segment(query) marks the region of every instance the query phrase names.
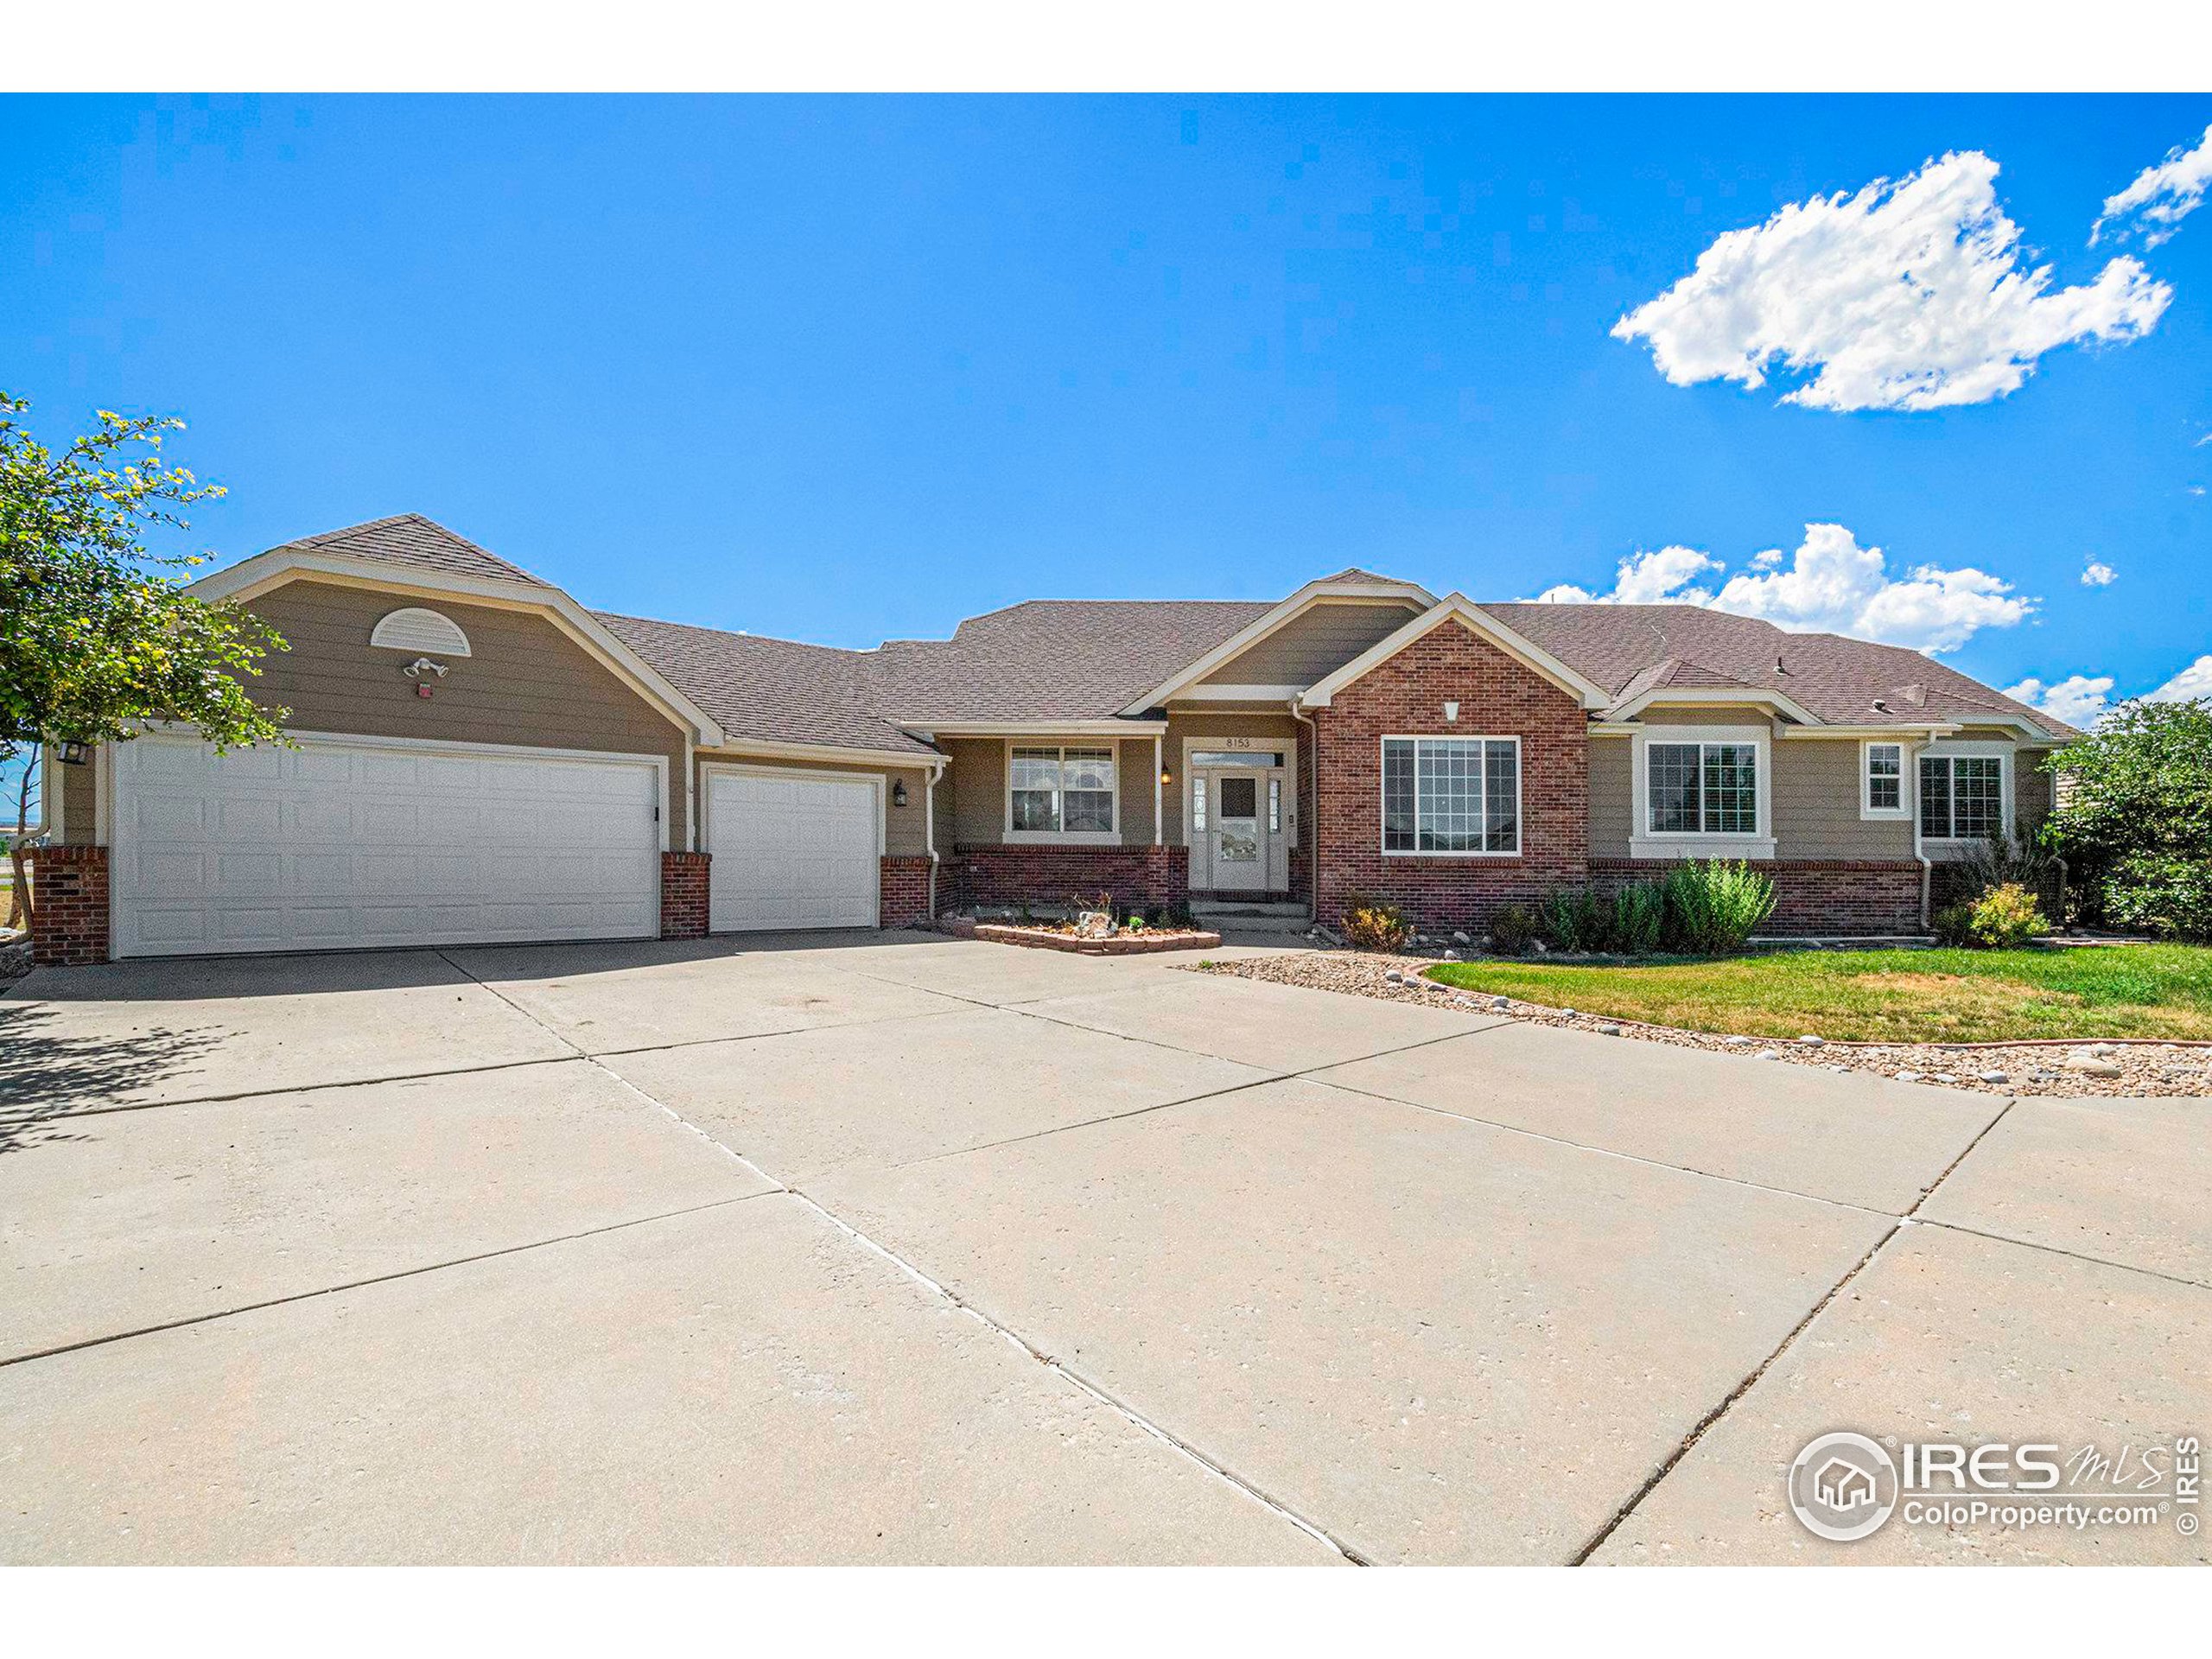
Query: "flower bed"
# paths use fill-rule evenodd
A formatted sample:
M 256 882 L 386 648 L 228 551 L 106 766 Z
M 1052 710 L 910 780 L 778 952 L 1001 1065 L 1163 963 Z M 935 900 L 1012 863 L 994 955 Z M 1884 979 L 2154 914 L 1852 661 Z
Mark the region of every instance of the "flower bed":
M 1136 955 L 1217 947 L 1223 942 L 1218 932 L 1149 927 L 1135 931 L 1124 927 L 1106 937 L 1084 937 L 1069 924 L 980 922 L 969 918 L 949 917 L 939 919 L 940 930 L 957 937 L 978 938 L 997 943 L 1096 956 Z

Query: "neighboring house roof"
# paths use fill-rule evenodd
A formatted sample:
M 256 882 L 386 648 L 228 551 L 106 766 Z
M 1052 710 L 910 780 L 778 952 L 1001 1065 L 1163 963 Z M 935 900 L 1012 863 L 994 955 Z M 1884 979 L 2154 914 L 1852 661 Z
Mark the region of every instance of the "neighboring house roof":
M 1592 679 L 1615 690 L 1618 708 L 1656 690 L 1695 688 L 1764 693 L 1788 698 L 1827 724 L 1866 725 L 1897 718 L 1917 722 L 2023 721 L 2057 740 L 2074 736 L 2075 729 L 1908 648 L 1875 644 L 1831 633 L 1791 632 L 1760 619 L 1686 605 L 1555 604 L 1522 602 L 1484 606 L 1485 611 Z
M 744 740 L 929 755 L 935 751 L 882 717 L 878 655 L 594 611 L 593 618 L 709 714 L 741 747 Z
M 550 587 L 539 578 L 421 515 L 410 512 L 302 538 L 268 550 L 274 553 L 309 552 L 366 559 L 452 575 Z
M 1033 601 L 963 621 L 949 641 L 893 641 L 881 649 L 885 715 L 923 726 L 931 721 L 1103 719 L 1116 716 L 1160 682 L 1214 649 L 1275 607 L 1265 602 L 1189 601 Z

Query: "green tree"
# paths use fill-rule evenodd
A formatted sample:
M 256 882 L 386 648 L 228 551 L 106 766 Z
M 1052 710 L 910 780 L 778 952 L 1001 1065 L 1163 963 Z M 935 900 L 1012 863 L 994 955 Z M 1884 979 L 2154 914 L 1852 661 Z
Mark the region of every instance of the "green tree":
M 21 833 L 29 824 L 33 754 L 41 744 L 130 740 L 157 719 L 189 722 L 220 748 L 284 741 L 281 723 L 289 710 L 257 707 L 243 685 L 267 652 L 285 643 L 268 625 L 236 605 L 204 603 L 185 593 L 182 570 L 204 560 L 152 554 L 142 543 L 157 527 L 188 528 L 183 508 L 224 493 L 166 463 L 159 453 L 165 433 L 183 429 L 179 419 L 99 413 L 97 429 L 73 438 L 58 454 L 36 441 L 20 421 L 29 404 L 0 392 L 0 772 L 22 763 L 10 851 L 17 893 L 27 892 Z
M 2180 938 L 2212 939 L 2212 698 L 2176 702 L 2132 700 L 2103 720 L 2094 731 L 2054 754 L 2045 766 L 2060 773 L 2059 804 L 2044 831 L 2050 846 L 2067 859 L 2089 919 Z

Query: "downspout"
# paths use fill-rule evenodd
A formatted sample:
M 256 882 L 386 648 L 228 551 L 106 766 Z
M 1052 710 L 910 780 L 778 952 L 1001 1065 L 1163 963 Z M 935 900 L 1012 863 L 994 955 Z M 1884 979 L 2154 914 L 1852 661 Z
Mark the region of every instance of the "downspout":
M 1155 733 L 1154 741 L 1154 754 L 1153 765 L 1154 788 L 1154 845 L 1157 848 L 1164 845 L 1163 809 L 1164 805 L 1163 734 Z
M 929 863 L 927 880 L 927 901 L 931 922 L 934 925 L 938 914 L 937 897 L 939 856 L 934 842 L 934 791 L 947 761 L 941 758 L 932 762 L 925 774 L 925 845 Z
M 1313 773 L 1312 785 L 1315 804 L 1310 826 L 1301 823 L 1300 842 L 1302 846 L 1309 829 L 1313 837 L 1313 845 L 1308 859 L 1308 900 L 1309 921 L 1319 925 L 1319 875 L 1318 839 L 1319 806 L 1318 754 L 1318 726 L 1311 717 L 1302 711 L 1298 699 L 1293 698 L 1288 705 L 1294 718 L 1308 728 L 1313 736 L 1310 750 L 1313 762 L 1307 770 Z M 1297 802 L 1294 799 L 1294 810 L 1297 810 Z
M 1918 745 L 1908 746 L 1906 753 L 1912 787 L 1910 804 L 1914 853 L 1922 868 L 1920 888 L 1919 919 L 1923 932 L 1932 930 L 1932 887 L 1933 861 L 1925 854 L 1918 790 L 1918 759 L 1928 742 L 1924 741 Z

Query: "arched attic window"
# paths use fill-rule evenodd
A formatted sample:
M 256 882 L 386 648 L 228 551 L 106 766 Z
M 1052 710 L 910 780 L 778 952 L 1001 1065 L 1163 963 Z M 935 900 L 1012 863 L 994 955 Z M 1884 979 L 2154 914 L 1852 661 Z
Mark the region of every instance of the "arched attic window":
M 442 613 L 423 607 L 406 607 L 389 613 L 378 621 L 372 631 L 370 642 L 372 646 L 448 657 L 468 657 L 471 653 L 467 638 L 460 626 Z

